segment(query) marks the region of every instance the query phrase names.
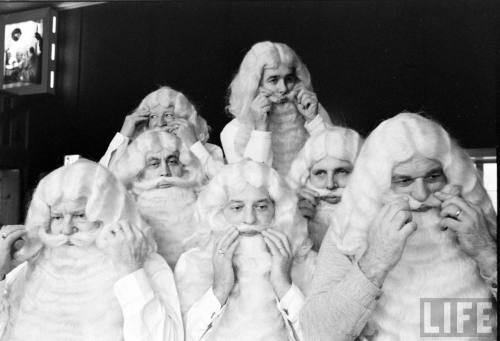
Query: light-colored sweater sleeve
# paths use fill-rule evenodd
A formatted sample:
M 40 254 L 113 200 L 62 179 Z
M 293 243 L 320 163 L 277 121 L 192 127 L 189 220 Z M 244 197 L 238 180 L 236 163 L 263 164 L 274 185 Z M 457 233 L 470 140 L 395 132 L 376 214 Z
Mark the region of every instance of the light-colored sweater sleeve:
M 235 119 L 234 119 L 226 125 L 220 134 L 221 142 L 227 162 L 232 163 L 238 162 L 245 158 L 249 158 L 257 162 L 263 162 L 271 166 L 272 164 L 271 137 L 271 132 L 252 130 L 243 154 L 236 149 L 235 142 L 236 138 L 239 133 L 240 129 L 244 129 L 245 127 Z
M 99 163 L 105 167 L 109 167 L 112 161 L 118 159 L 123 153 L 126 149 L 130 140 L 129 138 L 125 136 L 120 133 L 116 133 L 109 145 L 104 155 L 100 160 Z
M 224 165 L 224 158 L 222 150 L 219 146 L 213 144 L 207 143 L 204 144 L 199 141 L 192 145 L 190 149 L 193 154 L 197 157 L 200 162 L 205 173 L 208 179 L 212 179 Z
M 301 312 L 300 321 L 304 338 L 311 341 L 320 341 L 327 340 L 342 341 L 353 340 L 358 337 L 376 306 L 376 300 L 381 294 L 381 290 L 368 280 L 356 264 L 351 262 L 348 257 L 340 252 L 333 239 L 327 235 L 324 240 L 319 253 L 317 267 L 313 278 L 311 291 Z
M 148 257 L 143 268 L 122 278 L 115 283 L 114 288 L 115 294 L 122 309 L 124 320 L 124 341 L 184 341 L 184 333 L 177 292 L 172 271 L 162 257 L 157 254 L 153 254 Z

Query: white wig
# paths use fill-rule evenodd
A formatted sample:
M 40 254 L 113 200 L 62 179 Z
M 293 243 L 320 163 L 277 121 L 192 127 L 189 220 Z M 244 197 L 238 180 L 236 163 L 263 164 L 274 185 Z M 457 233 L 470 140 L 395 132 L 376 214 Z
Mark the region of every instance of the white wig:
M 482 184 L 480 176 L 471 159 L 466 153 L 450 136 L 441 125 L 418 114 L 408 113 L 402 113 L 382 122 L 367 138 L 361 150 L 338 209 L 334 215 L 334 222 L 329 231 L 330 236 L 336 240 L 340 249 L 346 253 L 360 257 L 366 249 L 367 235 L 371 223 L 384 204 L 384 195 L 390 192 L 392 173 L 394 167 L 417 156 L 439 161 L 447 180 L 448 184 L 460 186 L 461 191 L 460 195 L 467 201 L 480 207 L 488 221 L 491 234 L 496 238 L 496 215 L 490 199 Z
M 354 165 L 362 144 L 363 140 L 357 132 L 351 129 L 340 127 L 330 127 L 314 135 L 310 136 L 293 162 L 289 171 L 287 180 L 293 189 L 297 190 L 304 186 L 309 178 L 311 168 L 318 162 L 328 156 L 334 157 L 341 160 L 347 161 Z
M 126 150 L 110 167 L 119 180 L 123 182 L 128 189 L 132 189 L 135 182 L 140 179 L 146 166 L 146 154 L 149 152 L 159 152 L 166 150 L 179 153 L 179 161 L 183 164 L 185 173 L 183 179 L 194 185 L 199 186 L 202 184 L 204 175 L 200 164 L 198 160 L 187 148 L 178 137 L 158 128 L 146 131 L 140 135 L 128 146 Z
M 250 49 L 244 57 L 238 72 L 232 81 L 229 88 L 229 103 L 227 109 L 234 117 L 238 117 L 247 113 L 251 103 L 257 94 L 259 86 L 264 70 L 277 68 L 283 64 L 293 69 L 297 78 L 297 82 L 295 86 L 300 86 L 308 90 L 312 90 L 311 79 L 310 73 L 305 65 L 291 48 L 285 44 L 266 41 L 257 43 Z
M 125 188 L 108 169 L 94 162 L 85 159 L 81 159 L 73 164 L 61 167 L 51 172 L 40 181 L 34 193 L 25 222 L 27 233 L 26 245 L 16 255 L 17 259 L 26 259 L 37 254 L 43 246 L 39 236 L 40 229 L 48 230 L 51 219 L 51 207 L 65 201 L 71 201 L 86 198 L 85 214 L 89 222 L 99 223 L 102 227 L 114 224 L 121 220 L 127 220 L 137 232 L 144 237 L 139 241 L 143 250 L 144 256 L 154 251 L 156 247 L 148 226 L 144 224 L 136 208 L 134 201 Z
M 167 108 L 170 103 L 174 103 L 174 111 L 176 116 L 188 120 L 195 127 L 195 131 L 199 140 L 204 143 L 209 139 L 209 129 L 205 119 L 199 116 L 194 106 L 187 98 L 184 94 L 167 86 L 163 86 L 158 89 L 148 94 L 141 102 L 136 110 L 144 110 L 150 112 L 159 107 Z
M 229 200 L 228 189 L 243 190 L 248 184 L 258 188 L 263 188 L 267 190 L 271 199 L 274 203 L 275 207 L 274 221 L 272 227 L 286 234 L 290 240 L 294 254 L 306 254 L 312 245 L 307 236 L 307 226 L 304 219 L 297 212 L 297 198 L 276 171 L 263 163 L 260 163 L 246 159 L 239 162 L 225 165 L 203 190 L 198 197 L 197 206 L 197 213 L 200 221 L 207 223 L 210 230 L 216 232 L 227 228 L 222 211 Z

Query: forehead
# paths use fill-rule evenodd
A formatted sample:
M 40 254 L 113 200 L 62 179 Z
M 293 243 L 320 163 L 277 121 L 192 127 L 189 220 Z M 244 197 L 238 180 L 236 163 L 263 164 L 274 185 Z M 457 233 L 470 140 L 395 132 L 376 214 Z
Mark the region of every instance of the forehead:
M 167 158 L 173 156 L 178 158 L 179 156 L 179 151 L 172 149 L 168 148 L 164 148 L 158 151 L 148 151 L 146 154 L 146 159 L 155 158 Z
M 443 167 L 439 161 L 419 156 L 415 156 L 409 160 L 398 164 L 393 168 L 392 175 L 403 175 L 415 177 L 422 176 L 431 171 L 436 169 L 440 169 Z
M 228 188 L 228 201 L 239 201 L 250 202 L 268 199 L 270 199 L 268 190 L 262 187 L 256 187 L 249 184 L 246 184 L 244 187 L 236 189 L 237 188 Z
M 312 165 L 312 170 L 319 169 L 328 169 L 347 168 L 351 168 L 352 166 L 351 162 L 333 157 L 334 156 L 326 156 Z
M 50 206 L 50 210 L 60 212 L 67 211 L 80 210 L 85 209 L 87 202 L 87 198 L 85 197 L 79 197 L 81 198 L 68 200 L 69 199 L 63 199 L 60 201 Z
M 294 70 L 289 66 L 285 64 L 280 63 L 280 65 L 276 68 L 264 68 L 263 74 L 263 78 L 267 78 L 271 76 L 284 76 L 295 73 L 294 72 Z

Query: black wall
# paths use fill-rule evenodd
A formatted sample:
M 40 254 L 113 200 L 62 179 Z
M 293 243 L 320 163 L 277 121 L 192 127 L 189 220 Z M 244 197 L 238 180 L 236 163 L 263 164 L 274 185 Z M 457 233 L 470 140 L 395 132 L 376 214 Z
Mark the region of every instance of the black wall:
M 220 130 L 230 119 L 224 111 L 227 87 L 245 53 L 255 42 L 266 40 L 285 42 L 297 51 L 311 71 L 314 86 L 320 100 L 336 122 L 350 126 L 365 135 L 382 120 L 404 110 L 417 111 L 423 110 L 442 123 L 468 148 L 496 147 L 497 52 L 499 8 L 494 1 L 456 1 L 401 1 L 379 2 L 365 1 L 277 2 L 128 2 L 99 5 L 60 12 L 57 96 L 31 101 L 39 109 L 34 124 L 31 155 L 31 178 L 34 183 L 39 172 L 53 169 L 60 165 L 64 154 L 77 153 L 91 159 L 99 160 L 116 131 L 120 129 L 124 116 L 135 107 L 146 94 L 160 85 L 169 85 L 185 93 L 195 104 L 213 128 L 212 141 L 218 143 Z

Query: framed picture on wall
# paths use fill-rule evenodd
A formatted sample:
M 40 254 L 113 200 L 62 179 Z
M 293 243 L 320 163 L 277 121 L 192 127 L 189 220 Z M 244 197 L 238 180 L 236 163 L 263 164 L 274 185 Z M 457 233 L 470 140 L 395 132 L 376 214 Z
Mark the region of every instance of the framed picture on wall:
M 49 7 L 35 10 L 12 13 L 0 16 L 0 89 L 17 95 L 48 93 L 54 93 L 55 85 L 56 60 L 57 12 Z

